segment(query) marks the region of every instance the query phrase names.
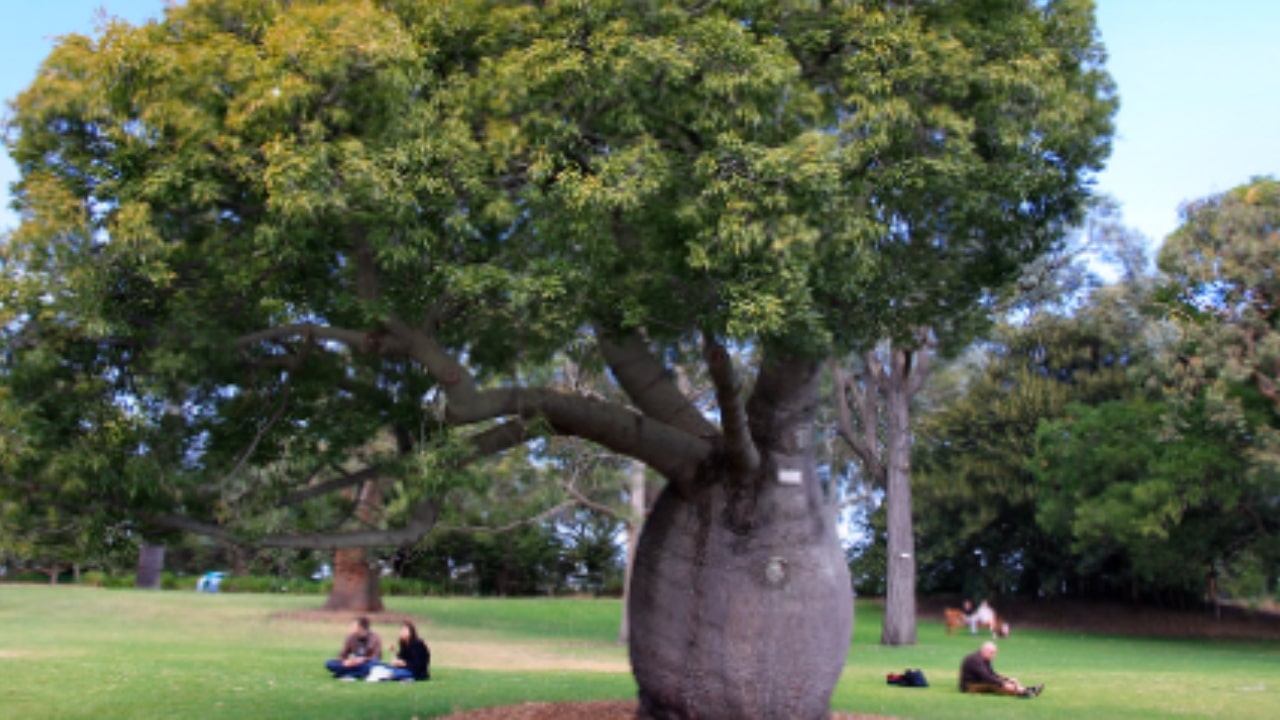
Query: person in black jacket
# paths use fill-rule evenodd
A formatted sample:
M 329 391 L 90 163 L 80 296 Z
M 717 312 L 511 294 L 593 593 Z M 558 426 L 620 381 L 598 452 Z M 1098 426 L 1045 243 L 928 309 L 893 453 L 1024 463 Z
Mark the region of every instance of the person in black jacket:
M 396 657 L 392 663 L 390 680 L 411 682 L 430 679 L 430 651 L 427 645 L 419 636 L 415 626 L 411 621 L 405 620 L 402 624 L 399 636 L 400 642 Z
M 986 642 L 976 651 L 966 656 L 961 664 L 959 682 L 960 692 L 971 693 L 991 693 L 1029 698 L 1036 697 L 1043 689 L 1043 684 L 1033 687 L 1024 687 L 1014 678 L 1010 678 L 997 674 L 991 664 L 998 651 L 994 642 Z

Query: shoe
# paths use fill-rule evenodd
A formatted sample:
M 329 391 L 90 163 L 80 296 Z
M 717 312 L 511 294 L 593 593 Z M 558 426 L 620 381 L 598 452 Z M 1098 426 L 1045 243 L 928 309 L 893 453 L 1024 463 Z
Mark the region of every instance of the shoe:
M 1044 683 L 1038 685 L 1033 688 L 1033 696 L 1038 696 L 1042 693 L 1044 688 Z
M 353 682 L 358 679 L 354 677 L 349 675 L 344 675 L 338 679 L 343 682 Z

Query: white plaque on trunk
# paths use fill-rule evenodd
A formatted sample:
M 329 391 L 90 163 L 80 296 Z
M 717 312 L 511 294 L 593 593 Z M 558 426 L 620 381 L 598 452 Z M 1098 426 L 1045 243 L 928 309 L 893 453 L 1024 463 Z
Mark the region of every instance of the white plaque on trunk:
M 778 483 L 785 485 L 800 485 L 804 476 L 800 470 L 788 469 L 779 469 L 778 474 Z

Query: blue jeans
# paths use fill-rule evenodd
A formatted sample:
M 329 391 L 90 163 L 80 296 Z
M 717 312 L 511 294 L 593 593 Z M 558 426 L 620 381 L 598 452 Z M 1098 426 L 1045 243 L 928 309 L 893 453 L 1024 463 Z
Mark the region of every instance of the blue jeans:
M 376 667 L 383 668 L 390 672 L 390 676 L 385 678 L 388 681 L 412 681 L 416 679 L 408 668 L 402 667 L 397 667 L 384 663 L 374 663 L 370 665 L 370 670 Z
M 352 666 L 344 666 L 342 661 L 337 659 L 331 659 L 326 662 L 325 667 L 332 673 L 335 678 L 350 677 L 358 679 L 362 679 L 366 677 L 374 663 L 371 661 L 367 661 L 361 664 Z
M 393 674 L 391 678 L 392 681 L 411 681 L 415 680 L 413 673 L 407 668 L 392 668 Z

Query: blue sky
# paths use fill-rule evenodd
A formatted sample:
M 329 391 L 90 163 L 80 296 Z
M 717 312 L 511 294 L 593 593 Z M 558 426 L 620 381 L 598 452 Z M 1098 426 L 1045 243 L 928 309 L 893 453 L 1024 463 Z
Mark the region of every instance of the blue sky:
M 1177 226 L 1179 203 L 1236 186 L 1257 175 L 1280 175 L 1280 0 L 1098 0 L 1098 22 L 1110 56 L 1109 68 L 1118 85 L 1121 101 L 1113 153 L 1105 171 L 1098 177 L 1098 188 L 1120 200 L 1126 221 L 1156 243 Z M 135 23 L 162 14 L 164 0 L 0 0 L 0 98 L 11 99 L 29 84 L 56 36 L 72 32 L 90 33 L 99 7 Z M 14 227 L 16 218 L 9 208 L 8 186 L 17 176 L 13 165 L 5 154 L 0 159 L 0 230 Z

